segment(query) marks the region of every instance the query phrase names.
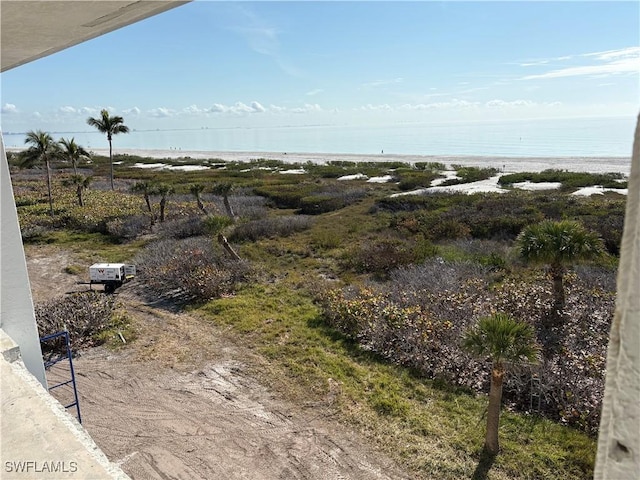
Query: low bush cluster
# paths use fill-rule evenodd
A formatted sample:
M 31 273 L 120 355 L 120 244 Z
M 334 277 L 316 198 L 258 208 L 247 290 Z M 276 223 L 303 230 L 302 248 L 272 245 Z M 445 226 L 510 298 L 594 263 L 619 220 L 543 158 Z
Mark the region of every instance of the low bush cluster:
M 231 259 L 216 249 L 212 239 L 207 237 L 193 237 L 183 240 L 165 239 L 154 242 L 146 247 L 136 258 L 138 283 L 143 286 L 145 292 L 155 299 L 159 297 L 170 299 L 179 303 L 196 302 L 204 302 L 222 295 L 233 293 L 238 283 L 245 279 L 250 270 L 248 262 Z
M 554 169 L 549 169 L 541 172 L 525 172 L 502 175 L 499 180 L 500 185 L 508 185 L 521 182 L 529 181 L 533 183 L 548 182 L 561 182 L 564 188 L 575 188 L 598 185 L 609 188 L 627 188 L 627 183 L 621 173 L 602 173 L 572 172 Z
M 530 278 L 513 276 L 495 285 L 489 269 L 471 262 L 451 263 L 434 258 L 421 265 L 413 265 L 393 271 L 387 283 L 327 290 L 317 296 L 329 324 L 358 341 L 364 348 L 375 352 L 396 363 L 410 367 L 429 378 L 439 379 L 486 393 L 490 380 L 487 365 L 471 358 L 461 347 L 462 334 L 480 318 L 498 312 L 505 312 L 534 326 L 546 356 L 540 365 L 521 368 L 511 372 L 504 391 L 504 401 L 513 408 L 522 411 L 537 410 L 540 397 L 540 414 L 592 433 L 598 429 L 608 335 L 614 309 L 614 293 L 609 289 L 613 272 L 584 269 L 567 277 L 567 302 L 563 324 L 559 327 L 545 328 L 552 303 L 551 282 L 541 273 Z
M 337 210 L 358 201 L 365 196 L 366 192 L 360 188 L 346 188 L 342 185 L 336 185 L 332 183 L 320 184 L 301 183 L 297 184 L 271 185 L 254 189 L 255 193 L 269 199 L 277 208 L 290 209 L 296 209 L 299 213 L 315 215 Z
M 313 219 L 305 215 L 288 215 L 286 216 L 281 216 L 265 218 L 258 220 L 253 220 L 236 226 L 230 236 L 231 241 L 255 241 L 264 238 L 271 238 L 288 236 L 294 233 L 309 229 L 313 224 Z
M 561 194 L 547 194 L 516 191 L 506 194 L 476 194 L 472 195 L 439 193 L 384 198 L 376 202 L 375 210 L 381 209 L 393 213 L 390 223 L 391 228 L 412 233 L 420 233 L 433 241 L 464 239 L 468 237 L 478 239 L 513 240 L 524 227 L 546 219 L 557 220 L 571 218 L 580 221 L 603 238 L 607 250 L 610 254 L 617 255 L 619 251 L 624 221 L 625 199 L 604 199 L 578 198 Z
M 67 330 L 69 334 L 72 346 L 74 350 L 103 343 L 98 334 L 110 327 L 114 313 L 117 307 L 117 303 L 113 295 L 105 295 L 101 292 L 88 291 L 53 299 L 35 304 L 35 315 L 39 333 L 41 337 Z M 53 341 L 42 344 L 43 351 L 54 351 L 58 352 L 64 349 L 64 344 L 59 341 Z
M 403 240 L 390 238 L 367 242 L 362 245 L 352 249 L 345 254 L 342 263 L 345 268 L 353 270 L 359 273 L 370 273 L 379 278 L 386 278 L 390 272 L 402 266 L 419 263 L 436 254 L 437 250 L 430 241 L 422 239 Z
M 402 172 L 398 174 L 399 179 L 398 188 L 403 191 L 407 191 L 419 188 L 425 188 L 430 186 L 432 181 L 440 176 L 439 173 L 426 169 L 424 170 Z

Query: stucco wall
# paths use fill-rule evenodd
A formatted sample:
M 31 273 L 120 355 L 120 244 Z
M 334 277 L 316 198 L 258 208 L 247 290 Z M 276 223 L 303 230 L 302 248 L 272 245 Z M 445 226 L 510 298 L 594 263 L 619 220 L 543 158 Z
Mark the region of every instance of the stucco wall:
M 23 361 L 28 370 L 32 373 L 45 388 L 47 387 L 39 337 L 36 324 L 30 285 L 16 208 L 3 139 L 0 133 L 0 173 L 1 177 L 0 194 L 0 327 L 19 345 Z

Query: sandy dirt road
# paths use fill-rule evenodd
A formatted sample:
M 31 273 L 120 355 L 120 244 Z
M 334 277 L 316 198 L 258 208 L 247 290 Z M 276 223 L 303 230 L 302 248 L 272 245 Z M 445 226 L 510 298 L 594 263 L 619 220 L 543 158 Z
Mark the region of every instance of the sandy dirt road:
M 261 383 L 252 372 L 259 371 L 265 361 L 231 339 L 222 330 L 195 316 L 155 309 L 145 304 L 125 286 L 118 295 L 135 321 L 139 335 L 136 341 L 115 352 L 99 347 L 83 352 L 74 362 L 77 378 L 83 424 L 106 455 L 134 479 L 406 479 L 411 478 L 384 455 L 376 451 L 356 432 L 332 419 L 332 394 L 318 404 L 300 406 L 287 402 Z M 28 265 L 35 302 L 86 288 L 75 284 L 80 278 L 64 273 L 65 266 L 76 262 L 67 251 L 39 247 L 27 249 Z M 50 383 L 61 377 L 63 367 L 56 367 L 49 373 Z

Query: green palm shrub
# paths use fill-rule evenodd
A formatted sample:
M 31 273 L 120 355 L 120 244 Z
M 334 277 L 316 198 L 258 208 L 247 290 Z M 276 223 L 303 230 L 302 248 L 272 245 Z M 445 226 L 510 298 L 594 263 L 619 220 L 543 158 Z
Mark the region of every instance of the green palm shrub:
M 481 318 L 475 326 L 467 331 L 463 339 L 464 348 L 481 359 L 488 358 L 491 362 L 491 380 L 487 418 L 486 436 L 484 447 L 489 454 L 494 455 L 499 452 L 499 438 L 498 433 L 503 385 L 508 365 L 512 364 L 537 362 L 538 353 L 533 328 L 528 324 L 517 321 L 505 313 L 496 313 L 490 316 Z

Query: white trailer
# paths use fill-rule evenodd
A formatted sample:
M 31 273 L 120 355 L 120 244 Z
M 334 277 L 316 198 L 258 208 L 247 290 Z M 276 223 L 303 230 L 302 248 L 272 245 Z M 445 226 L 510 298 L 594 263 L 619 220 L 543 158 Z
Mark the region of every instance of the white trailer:
M 130 281 L 135 277 L 136 271 L 135 265 L 124 264 L 120 263 L 97 263 L 89 267 L 90 282 L 90 286 L 94 284 L 103 284 L 105 293 L 113 293 L 115 289 Z

